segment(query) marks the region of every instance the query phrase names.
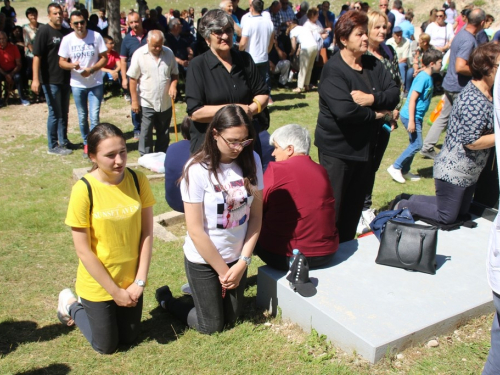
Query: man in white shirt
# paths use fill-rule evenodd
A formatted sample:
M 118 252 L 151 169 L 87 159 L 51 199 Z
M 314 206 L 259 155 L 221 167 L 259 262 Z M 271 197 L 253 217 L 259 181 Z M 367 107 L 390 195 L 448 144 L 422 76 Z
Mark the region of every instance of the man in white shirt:
M 72 11 L 70 18 L 70 22 L 74 32 L 67 35 L 62 39 L 59 50 L 59 66 L 63 69 L 71 71 L 71 75 L 70 84 L 78 113 L 79 124 L 84 146 L 84 158 L 88 158 L 87 141 L 87 135 L 99 122 L 100 108 L 104 93 L 103 90 L 103 75 L 100 70 L 107 64 L 107 48 L 103 39 L 100 34 L 86 28 L 86 21 L 83 15 L 80 11 Z M 88 118 L 90 114 L 91 125 L 89 130 Z
M 269 70 L 268 55 L 272 48 L 274 39 L 274 27 L 272 21 L 268 18 L 262 16 L 263 6 L 264 4 L 262 0 L 252 0 L 250 3 L 250 8 L 249 16 L 245 15 L 242 20 L 242 37 L 239 46 L 239 50 L 248 52 L 251 56 L 257 68 L 261 75 L 265 80 L 270 92 L 270 77 Z M 271 97 L 269 100 L 272 102 Z
M 147 37 L 147 45 L 141 47 L 133 54 L 130 66 L 126 74 L 130 78 L 131 108 L 134 113 L 142 112 L 142 121 L 139 142 L 139 153 L 142 155 L 154 152 L 166 152 L 170 141 L 169 136 L 169 128 L 172 115 L 172 100 L 177 96 L 178 66 L 173 52 L 163 45 L 165 38 L 162 32 L 158 30 L 151 30 Z M 156 141 L 153 145 L 153 126 L 156 130 Z
M 397 27 L 403 20 L 404 22 L 405 16 L 400 11 L 401 8 L 402 10 L 403 5 L 401 0 L 395 0 L 393 4 L 393 8 L 392 8 L 391 12 L 395 17 L 395 19 L 393 27 Z
M 413 80 L 413 74 L 414 70 L 411 63 L 411 41 L 407 39 L 402 36 L 403 30 L 398 26 L 396 26 L 393 31 L 393 37 L 387 40 L 386 44 L 393 47 L 397 54 L 399 65 L 400 72 L 402 80 L 404 84 L 405 94 L 410 90 L 411 84 Z
M 106 9 L 104 8 L 100 8 L 98 16 L 98 22 L 97 26 L 102 30 L 105 30 L 107 27 L 108 29 L 108 19 L 105 17 L 106 13 Z

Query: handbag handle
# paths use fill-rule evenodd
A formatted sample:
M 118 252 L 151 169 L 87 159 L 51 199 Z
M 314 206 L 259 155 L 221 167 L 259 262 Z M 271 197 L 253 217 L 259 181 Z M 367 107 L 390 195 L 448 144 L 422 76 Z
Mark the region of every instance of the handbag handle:
M 419 255 L 416 261 L 412 263 L 405 263 L 401 258 L 399 252 L 399 244 L 401 239 L 402 233 L 401 229 L 396 229 L 397 234 L 397 238 L 395 246 L 396 246 L 396 254 L 400 263 L 404 265 L 404 266 L 411 267 L 415 266 L 419 264 L 421 260 L 423 252 L 423 245 L 425 237 L 425 233 L 420 232 L 420 238 Z

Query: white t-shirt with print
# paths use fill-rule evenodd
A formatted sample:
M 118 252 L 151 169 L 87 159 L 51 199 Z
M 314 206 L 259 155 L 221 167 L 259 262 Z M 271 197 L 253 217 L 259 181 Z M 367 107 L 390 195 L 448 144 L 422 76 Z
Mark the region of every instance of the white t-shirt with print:
M 72 87 L 87 88 L 91 88 L 103 84 L 103 72 L 100 70 L 95 72 L 88 77 L 82 77 L 81 73 L 84 68 L 92 67 L 94 65 L 99 61 L 99 54 L 107 51 L 107 48 L 103 39 L 100 34 L 91 30 L 87 30 L 87 35 L 85 38 L 81 39 L 76 36 L 74 32 L 67 35 L 62 39 L 59 50 L 59 57 L 68 58 L 74 63 L 79 61 L 80 71 L 71 70 L 71 79 L 70 84 Z
M 203 204 L 203 213 L 204 229 L 226 263 L 230 263 L 237 260 L 241 253 L 247 231 L 250 209 L 254 197 L 247 194 L 242 176 L 242 170 L 235 162 L 228 164 L 220 164 L 220 170 L 218 174 L 219 184 L 214 176 L 209 174 L 208 170 L 201 164 L 193 164 L 188 171 L 189 183 L 188 187 L 183 179 L 180 186 L 183 202 Z M 203 264 L 208 264 L 198 252 L 188 233 L 183 247 L 186 258 L 192 263 Z M 254 152 L 255 161 L 257 169 L 257 190 L 263 190 L 263 175 L 260 157 Z M 192 159 L 185 164 L 191 164 Z

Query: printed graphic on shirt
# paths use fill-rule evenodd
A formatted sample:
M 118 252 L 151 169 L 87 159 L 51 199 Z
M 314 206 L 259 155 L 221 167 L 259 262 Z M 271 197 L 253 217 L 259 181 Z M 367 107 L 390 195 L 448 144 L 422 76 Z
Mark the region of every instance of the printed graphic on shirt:
M 433 87 L 432 85 L 426 89 L 424 95 L 424 100 L 426 101 L 431 99 L 433 94 Z
M 217 228 L 225 229 L 232 228 L 245 224 L 248 221 L 250 212 L 250 207 L 248 203 L 248 195 L 244 185 L 243 179 L 230 182 L 223 187 L 219 185 L 215 185 L 215 191 L 221 194 L 217 194 Z
M 140 208 L 139 203 L 134 205 L 127 206 L 119 205 L 114 208 L 110 208 L 105 210 L 99 211 L 93 211 L 92 213 L 93 219 L 107 219 L 122 220 L 127 219 L 135 214 Z
M 70 46 L 71 59 L 72 61 L 76 61 L 85 57 L 93 57 L 96 53 L 95 43 L 89 43 L 89 44 L 85 44 L 75 45 Z

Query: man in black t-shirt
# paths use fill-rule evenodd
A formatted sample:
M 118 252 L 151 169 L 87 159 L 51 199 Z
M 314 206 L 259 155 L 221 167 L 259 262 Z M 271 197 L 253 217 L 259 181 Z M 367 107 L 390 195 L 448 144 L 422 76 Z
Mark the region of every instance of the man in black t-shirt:
M 48 13 L 49 23 L 40 27 L 34 41 L 33 50 L 33 69 L 32 92 L 39 93 L 41 85 L 44 92 L 48 108 L 47 130 L 48 144 L 48 153 L 55 155 L 68 155 L 77 147 L 68 141 L 67 134 L 70 89 L 69 81 L 70 79 L 70 72 L 64 70 L 59 67 L 59 57 L 58 53 L 60 44 L 63 37 L 71 31 L 62 27 L 62 9 L 60 5 L 56 3 L 50 3 L 47 9 Z

